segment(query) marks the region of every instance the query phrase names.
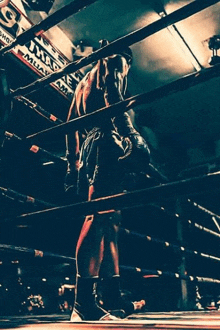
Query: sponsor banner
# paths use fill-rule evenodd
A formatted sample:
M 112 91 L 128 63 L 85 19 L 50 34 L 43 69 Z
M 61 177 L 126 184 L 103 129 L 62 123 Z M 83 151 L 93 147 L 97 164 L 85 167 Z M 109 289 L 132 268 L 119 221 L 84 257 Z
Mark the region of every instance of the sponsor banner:
M 51 42 L 43 35 L 38 36 L 23 46 L 17 45 L 11 52 L 24 63 L 40 76 L 44 76 L 56 71 L 66 65 L 69 61 L 57 48 L 53 46 Z M 1 0 L 0 1 L 0 47 L 10 44 L 16 37 L 24 31 L 30 28 L 32 24 L 28 18 L 10 1 L 7 6 L 1 7 Z M 76 85 L 79 80 L 77 73 L 67 75 L 57 80 L 53 83 L 51 85 L 67 98 L 71 100 L 73 96 Z

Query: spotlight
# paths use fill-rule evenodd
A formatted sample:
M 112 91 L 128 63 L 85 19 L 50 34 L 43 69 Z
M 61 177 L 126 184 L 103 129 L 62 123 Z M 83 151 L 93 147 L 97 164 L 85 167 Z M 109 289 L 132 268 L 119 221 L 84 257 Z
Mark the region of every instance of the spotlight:
M 209 39 L 208 44 L 209 49 L 212 50 L 212 56 L 209 61 L 209 64 L 212 65 L 212 66 L 220 63 L 220 56 L 218 56 L 218 51 L 220 48 L 220 35 L 215 35 Z

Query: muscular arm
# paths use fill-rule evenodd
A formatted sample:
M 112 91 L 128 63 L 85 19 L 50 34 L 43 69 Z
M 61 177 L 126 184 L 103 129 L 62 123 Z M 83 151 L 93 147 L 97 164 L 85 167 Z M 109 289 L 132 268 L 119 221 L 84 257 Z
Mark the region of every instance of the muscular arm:
M 104 82 L 105 80 L 104 89 L 104 98 L 106 106 L 108 106 L 112 104 L 123 100 L 124 98 L 123 97 L 126 89 L 127 83 L 127 76 L 129 68 L 127 64 L 125 59 L 120 56 L 115 56 L 117 57 L 111 58 L 102 63 L 105 67 L 105 73 Z
M 66 156 L 68 163 L 67 171 L 76 170 L 78 170 L 79 160 L 79 132 L 77 131 L 73 134 L 69 133 L 71 134 L 66 135 Z
M 105 89 L 104 93 L 105 103 L 107 106 L 109 105 L 123 100 L 126 91 L 127 85 L 127 76 L 129 68 L 127 63 L 125 59 L 118 55 L 115 59 L 109 60 L 106 65 Z M 126 112 L 122 113 L 113 118 L 113 122 L 117 129 L 120 135 L 125 137 L 129 137 L 132 143 L 135 148 L 139 152 L 144 155 L 146 162 L 150 162 L 150 152 L 147 144 L 143 137 L 139 133 L 134 127 L 131 121 L 129 114 Z
M 105 63 L 106 68 L 105 85 L 104 97 L 106 106 L 108 106 L 114 103 L 124 100 L 124 96 L 127 88 L 127 78 L 129 67 L 125 59 L 120 56 L 111 59 Z M 126 112 L 121 114 L 120 114 L 113 118 L 113 122 L 117 128 L 118 132 L 123 136 L 127 136 L 137 133 L 131 121 L 129 114 Z

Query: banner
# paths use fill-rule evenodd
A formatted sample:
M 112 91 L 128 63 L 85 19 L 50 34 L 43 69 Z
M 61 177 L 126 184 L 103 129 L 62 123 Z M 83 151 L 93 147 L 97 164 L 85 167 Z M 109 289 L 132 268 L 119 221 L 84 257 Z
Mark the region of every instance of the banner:
M 43 34 L 38 36 L 23 46 L 17 45 L 11 52 L 13 54 L 32 70 L 40 76 L 45 76 L 61 68 L 70 62 Z M 11 43 L 19 34 L 28 29 L 33 25 L 27 17 L 10 1 L 7 6 L 0 7 L 0 48 Z M 76 73 L 65 76 L 50 84 L 67 98 L 71 100 L 73 96 L 76 85 L 80 79 Z

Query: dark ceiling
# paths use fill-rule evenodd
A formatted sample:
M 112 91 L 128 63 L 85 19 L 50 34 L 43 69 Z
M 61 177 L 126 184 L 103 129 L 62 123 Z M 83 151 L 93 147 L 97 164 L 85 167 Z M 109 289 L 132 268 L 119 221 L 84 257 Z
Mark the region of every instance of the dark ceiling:
M 140 42 L 131 47 L 134 55 L 134 63 L 131 71 L 129 88 L 132 94 L 138 93 L 149 90 L 190 73 L 203 67 L 209 67 L 208 61 L 211 55 L 207 40 L 214 35 L 219 34 L 220 30 L 219 15 L 220 4 L 218 3 L 176 24 L 176 27 L 182 38 L 171 27 L 163 30 Z M 65 32 L 73 43 L 77 45 L 81 39 L 89 45 L 98 47 L 98 40 L 105 38 L 112 41 L 142 27 L 160 19 L 160 15 L 166 13 L 168 14 L 192 2 L 179 0 L 173 1 L 158 0 L 144 1 L 124 1 L 126 0 L 116 1 L 101 0 L 89 6 L 84 10 L 61 23 L 59 25 Z M 69 0 L 56 0 L 50 13 L 55 11 L 71 1 Z M 196 68 L 191 62 L 191 58 L 185 47 L 183 40 L 187 44 L 199 63 Z

